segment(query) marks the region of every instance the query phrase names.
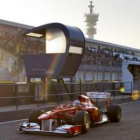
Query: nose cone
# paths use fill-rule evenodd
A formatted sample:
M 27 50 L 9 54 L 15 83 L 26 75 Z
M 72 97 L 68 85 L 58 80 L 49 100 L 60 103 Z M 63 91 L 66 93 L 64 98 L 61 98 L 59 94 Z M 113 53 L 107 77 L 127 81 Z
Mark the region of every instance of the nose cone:
M 52 115 L 51 111 L 49 111 L 45 113 L 38 117 L 39 120 L 45 120 L 49 119 Z

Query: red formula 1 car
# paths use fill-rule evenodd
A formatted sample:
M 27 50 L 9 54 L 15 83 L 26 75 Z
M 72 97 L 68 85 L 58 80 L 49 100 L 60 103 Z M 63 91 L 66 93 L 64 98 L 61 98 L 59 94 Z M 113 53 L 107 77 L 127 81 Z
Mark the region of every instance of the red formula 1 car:
M 86 94 L 88 95 L 87 96 L 83 95 L 79 95 L 77 100 L 76 100 L 71 104 L 65 105 L 61 105 L 55 108 L 54 108 L 50 111 L 44 112 L 43 110 L 39 109 L 33 109 L 30 113 L 29 118 L 29 122 L 25 122 L 21 124 L 20 125 L 19 131 L 29 132 L 42 133 L 64 134 L 67 134 L 72 136 L 81 133 L 86 133 L 90 128 L 91 127 L 97 124 L 100 124 L 108 121 L 113 122 L 119 122 L 121 118 L 121 109 L 119 105 L 112 105 L 110 104 L 110 100 L 107 100 L 107 105 L 102 108 L 100 108 L 96 107 L 95 102 L 91 99 L 94 98 L 106 98 L 108 94 L 104 93 L 90 92 Z

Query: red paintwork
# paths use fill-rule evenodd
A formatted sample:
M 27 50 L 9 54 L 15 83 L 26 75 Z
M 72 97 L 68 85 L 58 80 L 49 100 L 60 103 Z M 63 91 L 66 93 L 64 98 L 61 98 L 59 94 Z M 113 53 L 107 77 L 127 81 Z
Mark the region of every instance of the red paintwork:
M 80 125 L 76 125 L 78 126 L 74 126 L 69 129 L 69 133 L 71 134 L 78 133 L 82 131 L 82 126 Z
M 41 115 L 38 119 L 41 120 L 57 119 L 61 119 L 66 117 L 65 114 L 70 114 L 68 115 L 72 118 L 74 118 L 76 112 L 79 111 L 87 111 L 89 113 L 91 120 L 92 121 L 99 122 L 100 120 L 100 113 L 97 107 L 95 107 L 95 103 L 88 97 L 84 95 L 80 95 L 79 97 L 78 95 L 78 99 L 79 99 L 81 103 L 79 107 L 73 107 L 72 104 L 65 105 L 61 105 L 51 111 L 49 111 Z

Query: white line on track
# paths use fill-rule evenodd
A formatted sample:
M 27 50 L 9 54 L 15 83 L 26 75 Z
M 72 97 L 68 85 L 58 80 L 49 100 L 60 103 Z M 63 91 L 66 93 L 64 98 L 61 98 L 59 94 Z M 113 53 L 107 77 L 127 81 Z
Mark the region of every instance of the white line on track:
M 128 102 L 119 104 L 119 105 L 130 104 L 140 102 L 140 101 L 134 101 L 132 102 Z
M 17 120 L 4 122 L 1 122 L 0 125 L 5 124 L 13 123 L 21 121 L 27 121 L 27 119 L 20 119 L 22 120 Z

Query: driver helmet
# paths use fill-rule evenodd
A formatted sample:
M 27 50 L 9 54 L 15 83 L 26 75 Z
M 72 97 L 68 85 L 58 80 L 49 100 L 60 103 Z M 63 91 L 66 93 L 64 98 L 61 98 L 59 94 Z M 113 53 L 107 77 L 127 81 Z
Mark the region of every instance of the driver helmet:
M 79 100 L 75 100 L 73 103 L 73 107 L 79 107 L 80 105 L 80 101 Z

